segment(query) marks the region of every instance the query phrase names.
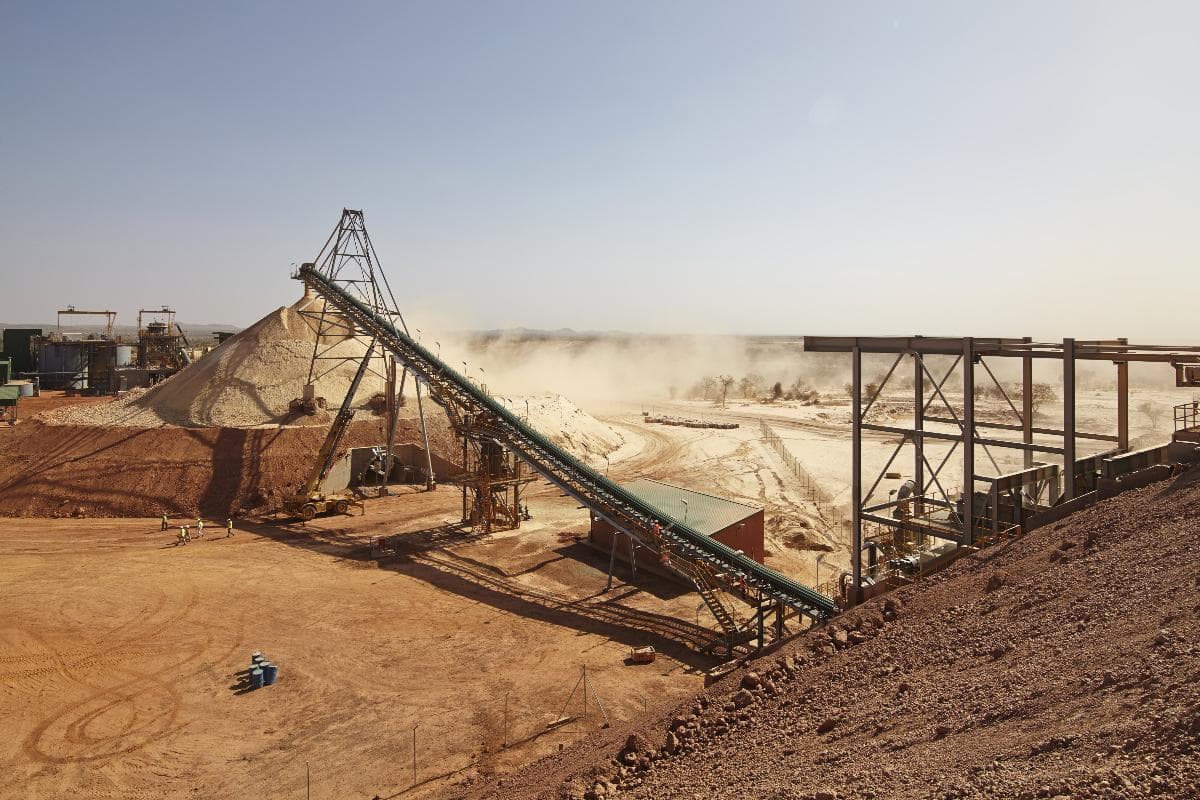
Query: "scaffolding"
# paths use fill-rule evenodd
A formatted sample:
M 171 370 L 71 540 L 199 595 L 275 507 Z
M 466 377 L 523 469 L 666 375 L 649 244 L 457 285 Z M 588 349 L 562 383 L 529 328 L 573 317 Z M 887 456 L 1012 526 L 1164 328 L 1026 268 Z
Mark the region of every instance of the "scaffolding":
M 873 523 L 888 531 L 897 550 L 922 545 L 928 536 L 959 546 L 974 547 L 1020 533 L 1033 514 L 1066 504 L 1096 490 L 1098 481 L 1166 458 L 1166 446 L 1129 452 L 1129 363 L 1160 363 L 1174 366 L 1181 383 L 1200 363 L 1200 348 L 1129 344 L 1126 339 L 1036 342 L 1031 338 L 914 337 L 804 337 L 805 352 L 840 352 L 851 354 L 852 450 L 851 509 L 852 548 L 849 602 L 861 599 L 864 585 L 862 553 L 869 544 L 870 567 L 874 567 L 880 537 L 864 538 L 864 523 Z M 1109 361 L 1115 366 L 1117 394 L 1115 433 L 1080 431 L 1076 425 L 1076 368 L 1079 361 Z M 1034 425 L 1035 395 L 1033 369 L 1036 359 L 1061 362 L 1063 423 L 1061 429 Z M 868 415 L 906 359 L 912 384 L 913 417 L 910 426 L 872 422 Z M 864 494 L 862 446 L 864 431 L 900 437 L 883 468 Z M 976 377 L 983 374 L 1006 406 L 1012 422 L 979 419 L 976 413 Z M 900 477 L 891 468 L 906 447 L 912 451 L 911 492 L 896 492 L 885 501 L 875 498 L 884 477 Z M 862 355 L 883 354 L 895 357 L 883 380 L 864 398 Z M 1020 361 L 1022 380 L 1016 402 L 987 363 L 1000 357 Z M 963 478 L 960 492 L 948 492 L 943 473 L 956 452 L 960 454 Z M 1004 472 L 991 452 L 1002 448 L 1023 453 L 1023 469 Z M 950 449 L 935 466 L 925 454 L 927 441 L 950 442 Z M 962 401 L 957 407 L 947 398 L 947 383 L 957 374 L 962 386 Z M 1082 444 L 1099 442 L 1107 449 L 1081 458 L 1076 451 Z M 996 474 L 979 474 L 976 457 L 981 449 Z M 934 362 L 951 362 L 940 375 L 933 372 Z

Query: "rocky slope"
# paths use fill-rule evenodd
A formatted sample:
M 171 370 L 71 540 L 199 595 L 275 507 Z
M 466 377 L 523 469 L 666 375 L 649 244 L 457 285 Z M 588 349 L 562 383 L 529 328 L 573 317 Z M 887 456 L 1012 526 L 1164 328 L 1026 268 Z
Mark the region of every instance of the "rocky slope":
M 449 798 L 769 798 L 773 800 L 839 800 L 843 798 L 1200 798 L 1200 518 L 1200 474 L 1193 472 L 1101 503 L 1028 537 L 968 556 L 938 575 L 862 607 L 739 669 L 666 716 L 651 715 L 631 727 L 600 732 L 590 740 L 512 775 L 447 791 Z

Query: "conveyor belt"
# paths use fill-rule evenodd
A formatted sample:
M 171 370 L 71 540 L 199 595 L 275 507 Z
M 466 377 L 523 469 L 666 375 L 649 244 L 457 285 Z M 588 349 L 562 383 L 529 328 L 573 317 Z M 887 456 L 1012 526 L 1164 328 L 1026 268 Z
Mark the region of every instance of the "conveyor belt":
M 765 600 L 773 600 L 821 622 L 839 610 L 832 599 L 771 569 L 655 509 L 548 440 L 385 318 L 381 317 L 312 266 L 306 263 L 296 275 L 360 330 L 392 354 L 429 388 L 431 398 L 481 433 L 514 450 L 541 475 L 595 513 L 654 550 L 667 550 L 670 559 L 686 559 L 707 562 L 726 585 L 758 594 Z

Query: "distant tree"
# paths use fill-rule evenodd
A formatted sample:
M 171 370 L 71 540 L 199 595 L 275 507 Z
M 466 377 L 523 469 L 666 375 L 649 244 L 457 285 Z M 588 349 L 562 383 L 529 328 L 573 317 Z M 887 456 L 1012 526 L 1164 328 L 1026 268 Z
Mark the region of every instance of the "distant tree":
M 1159 427 L 1163 411 L 1161 407 L 1149 401 L 1145 401 L 1138 405 L 1137 410 L 1146 417 L 1149 424 L 1152 430 L 1157 431 Z
M 668 394 L 670 399 L 673 400 L 676 398 L 677 392 L 677 388 L 673 385 L 668 386 Z
M 870 382 L 864 387 L 865 391 L 865 397 L 863 398 L 865 402 L 870 402 L 880 390 L 880 385 L 874 382 Z M 852 383 L 846 383 L 843 388 L 846 395 L 853 400 L 854 396 L 854 388 Z
M 1034 414 L 1038 413 L 1043 404 L 1057 401 L 1058 397 L 1052 386 L 1044 383 L 1034 383 L 1030 389 L 1031 395 L 1032 406 Z
M 761 391 L 764 381 L 761 375 L 754 373 L 749 373 L 740 380 L 739 387 L 743 398 L 749 398 L 757 394 Z
M 771 392 L 771 400 L 776 401 L 782 397 L 784 393 L 781 381 L 774 382 Z
M 716 379 L 721 389 L 721 396 L 720 403 L 723 408 L 725 406 L 728 389 L 735 383 L 735 379 L 732 375 L 722 374 Z
M 705 376 L 701 379 L 700 383 L 702 390 L 702 398 L 707 400 L 709 394 L 714 388 L 716 384 L 716 379 L 711 376 Z

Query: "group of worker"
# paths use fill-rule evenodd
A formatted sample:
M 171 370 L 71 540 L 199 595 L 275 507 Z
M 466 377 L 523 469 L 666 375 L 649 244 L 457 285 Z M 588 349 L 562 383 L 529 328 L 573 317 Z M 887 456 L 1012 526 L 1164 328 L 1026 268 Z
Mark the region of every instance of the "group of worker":
M 185 545 L 192 539 L 189 525 L 180 526 L 176 541 L 176 545 Z M 204 533 L 204 520 L 198 517 L 196 525 L 196 538 L 202 538 Z M 231 538 L 234 534 L 232 518 L 227 518 L 226 523 L 226 538 Z M 170 526 L 168 515 L 163 514 L 161 518 L 161 531 L 167 531 Z

